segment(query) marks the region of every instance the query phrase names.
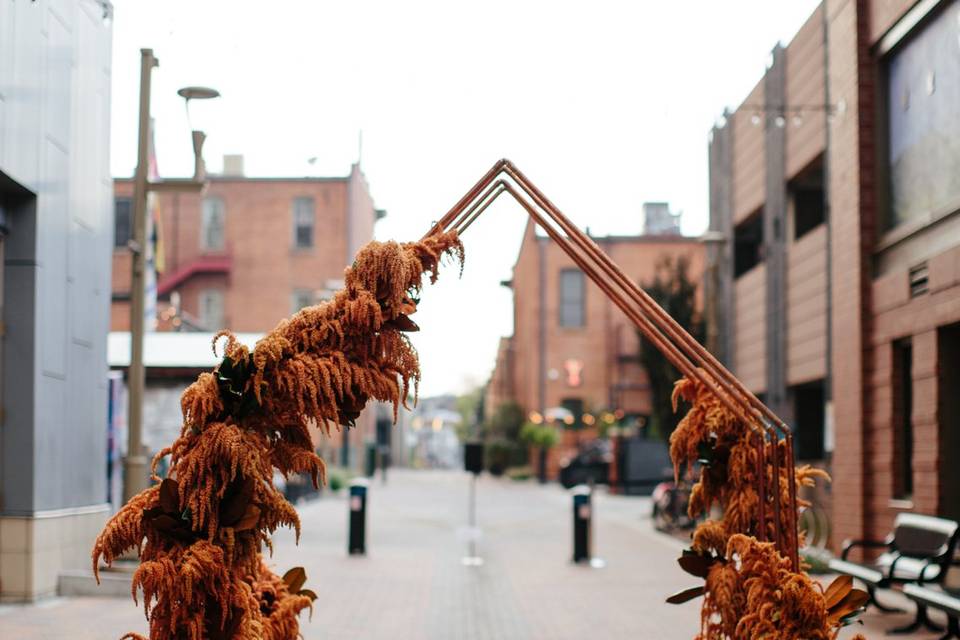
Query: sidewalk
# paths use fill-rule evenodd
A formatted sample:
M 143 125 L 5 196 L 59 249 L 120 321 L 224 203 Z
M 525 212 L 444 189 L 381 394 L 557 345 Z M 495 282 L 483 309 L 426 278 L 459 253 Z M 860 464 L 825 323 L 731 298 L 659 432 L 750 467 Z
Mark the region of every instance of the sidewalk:
M 299 548 L 288 531 L 276 535 L 273 563 L 279 573 L 296 564 L 306 567 L 309 587 L 319 594 L 311 620 L 302 619 L 302 633 L 307 640 L 472 640 L 693 639 L 699 628 L 699 601 L 676 607 L 663 603 L 665 597 L 696 582 L 677 567 L 675 560 L 684 543 L 651 530 L 648 499 L 597 495 L 594 552 L 607 562 L 602 570 L 571 565 L 571 503 L 562 488 L 481 478 L 478 488 L 478 519 L 484 533 L 478 549 L 486 564 L 478 568 L 463 567 L 460 561 L 467 547 L 462 534 L 466 519 L 468 476 L 459 472 L 391 471 L 387 487 L 375 482 L 370 487 L 368 557 L 346 556 L 347 498 L 329 496 L 301 507 L 303 530 Z M 61 598 L 30 606 L 0 608 L 0 638 L 115 639 L 128 630 L 147 631 L 143 613 L 130 599 Z M 842 639 L 862 630 L 871 638 L 907 620 L 907 616 L 881 616 L 867 615 L 868 627 L 845 630 Z

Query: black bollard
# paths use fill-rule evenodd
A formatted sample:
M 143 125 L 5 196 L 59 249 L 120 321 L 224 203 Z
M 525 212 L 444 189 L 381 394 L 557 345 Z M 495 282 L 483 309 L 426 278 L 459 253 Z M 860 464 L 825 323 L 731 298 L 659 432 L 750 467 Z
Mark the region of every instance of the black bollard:
M 366 551 L 365 539 L 366 535 L 366 518 L 368 483 L 365 479 L 356 479 L 351 482 L 349 488 L 349 516 L 348 551 L 349 555 L 365 555 Z
M 592 510 L 591 503 L 591 490 L 585 485 L 579 485 L 570 490 L 573 497 L 573 562 L 579 563 L 591 561 L 590 537 Z

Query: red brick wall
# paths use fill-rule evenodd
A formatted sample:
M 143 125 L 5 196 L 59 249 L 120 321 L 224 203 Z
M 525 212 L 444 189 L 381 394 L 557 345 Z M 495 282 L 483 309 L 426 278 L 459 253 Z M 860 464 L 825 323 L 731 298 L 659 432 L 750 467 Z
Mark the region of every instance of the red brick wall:
M 511 339 L 511 359 L 498 358 L 498 367 L 491 376 L 494 381 L 512 380 L 513 399 L 527 411 L 558 407 L 565 397 L 583 398 L 586 411 L 594 411 L 620 408 L 627 412 L 648 413 L 651 401 L 646 386 L 646 374 L 636 362 L 627 362 L 617 356 L 637 356 L 638 342 L 633 325 L 596 285 L 588 280 L 585 303 L 586 323 L 583 328 L 566 328 L 559 325 L 559 280 L 562 269 L 575 267 L 574 263 L 555 243 L 534 237 L 531 225 L 527 230 L 514 270 L 513 280 L 514 302 L 514 334 Z M 598 239 L 598 243 L 634 281 L 642 283 L 652 279 L 657 262 L 665 256 L 688 256 L 691 262 L 689 275 L 694 282 L 700 282 L 704 267 L 703 245 L 693 238 L 674 238 L 636 237 L 612 240 Z M 544 383 L 544 403 L 540 402 L 540 244 L 545 262 L 544 303 L 546 379 Z M 583 364 L 581 386 L 570 387 L 564 363 L 572 358 Z M 498 368 L 509 361 L 513 376 L 508 376 Z M 492 402 L 487 407 L 488 412 L 495 411 L 496 405 Z M 615 387 L 623 390 L 616 393 L 611 390 Z
M 224 288 L 226 328 L 239 332 L 263 332 L 272 329 L 279 320 L 290 314 L 294 289 L 321 290 L 329 280 L 340 280 L 347 265 L 349 249 L 359 244 L 361 235 L 371 240 L 373 227 L 373 205 L 361 173 L 351 177 L 353 184 L 348 194 L 348 179 L 289 180 L 213 179 L 204 195 L 223 197 L 226 213 L 225 253 L 232 259 L 230 274 L 197 276 L 178 286 L 184 311 L 196 316 L 199 292 L 205 288 Z M 202 199 L 199 194 L 164 194 L 159 195 L 162 224 L 162 239 L 167 275 L 205 254 L 200 245 Z M 314 246 L 308 249 L 293 248 L 292 201 L 297 196 L 313 196 L 316 207 Z M 114 252 L 113 293 L 129 294 L 129 252 L 120 248 Z M 127 302 L 118 301 L 113 304 L 112 330 L 127 330 Z M 129 195 L 133 189 L 129 180 L 116 180 L 116 195 Z M 356 219 L 348 230 L 347 219 L 352 208 Z M 351 245 L 347 241 L 348 231 L 354 236 Z

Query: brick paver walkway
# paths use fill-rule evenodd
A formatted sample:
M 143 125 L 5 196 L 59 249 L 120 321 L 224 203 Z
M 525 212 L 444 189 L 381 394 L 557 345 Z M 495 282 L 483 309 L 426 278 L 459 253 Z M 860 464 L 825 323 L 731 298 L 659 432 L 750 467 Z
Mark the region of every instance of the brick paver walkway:
M 328 496 L 300 507 L 304 530 L 298 547 L 289 533 L 278 534 L 272 562 L 280 573 L 297 564 L 307 568 L 308 586 L 320 594 L 311 620 L 303 620 L 302 631 L 306 640 L 475 640 L 692 639 L 698 630 L 698 601 L 674 607 L 662 602 L 668 594 L 696 583 L 674 563 L 682 543 L 650 529 L 648 500 L 600 495 L 596 497 L 595 552 L 607 562 L 603 569 L 571 565 L 571 509 L 569 496 L 558 487 L 480 478 L 477 507 L 483 536 L 478 549 L 485 562 L 482 567 L 462 567 L 468 476 L 459 472 L 393 471 L 386 486 L 374 482 L 370 490 L 368 556 L 346 556 L 346 498 Z M 146 631 L 143 614 L 129 599 L 61 598 L 29 606 L 0 608 L 0 638 L 69 638 L 73 640 L 117 638 L 126 630 Z M 867 617 L 878 626 L 867 635 L 880 637 L 882 630 L 904 620 L 903 616 Z

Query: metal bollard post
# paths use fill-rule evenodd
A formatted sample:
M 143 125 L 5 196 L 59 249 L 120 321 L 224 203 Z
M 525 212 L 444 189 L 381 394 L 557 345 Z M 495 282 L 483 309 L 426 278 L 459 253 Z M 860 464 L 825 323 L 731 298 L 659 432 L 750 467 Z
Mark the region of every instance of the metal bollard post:
M 366 551 L 365 539 L 366 535 L 366 513 L 367 505 L 368 481 L 362 478 L 351 481 L 349 488 L 349 509 L 348 554 L 353 555 L 365 555 Z
M 583 485 L 579 485 L 571 489 L 573 500 L 573 562 L 578 563 L 591 561 L 590 537 L 592 512 L 590 487 Z

